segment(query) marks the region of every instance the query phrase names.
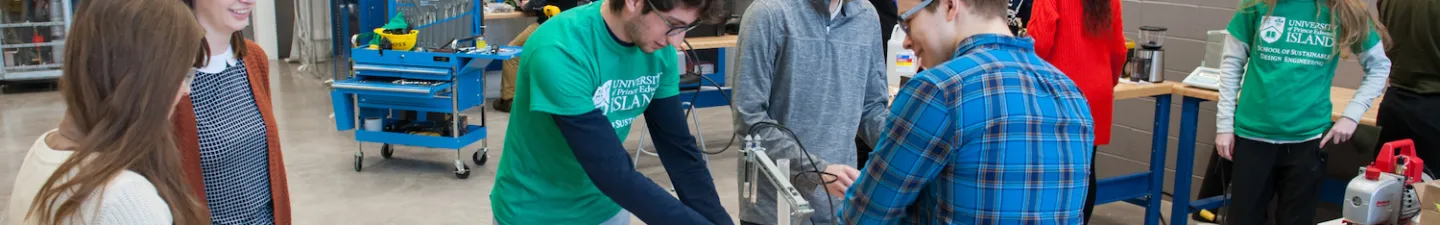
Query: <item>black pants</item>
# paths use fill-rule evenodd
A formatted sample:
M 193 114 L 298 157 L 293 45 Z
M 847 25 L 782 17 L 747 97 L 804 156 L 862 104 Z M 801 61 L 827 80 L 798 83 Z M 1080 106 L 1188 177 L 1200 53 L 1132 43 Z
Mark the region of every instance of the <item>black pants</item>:
M 1098 146 L 1092 149 L 1091 156 L 1092 161 L 1089 169 L 1088 188 L 1083 213 L 1083 219 L 1087 225 L 1092 217 L 1092 213 L 1096 203 L 1096 191 L 1098 186 L 1096 178 L 1095 167 L 1095 161 L 1096 152 L 1098 152 Z
M 1227 223 L 1235 225 L 1264 225 L 1268 219 L 1268 207 L 1272 198 L 1278 197 L 1278 204 L 1275 211 L 1275 225 L 1310 225 L 1315 224 L 1314 218 L 1318 200 L 1317 195 L 1320 184 L 1324 177 L 1326 156 L 1319 148 L 1319 139 L 1293 144 L 1274 144 L 1236 137 L 1233 154 L 1235 171 L 1244 171 L 1236 174 L 1232 180 L 1232 197 L 1227 214 Z
M 1386 92 L 1384 101 L 1381 103 L 1377 119 L 1377 125 L 1381 127 L 1380 141 L 1374 149 L 1378 149 L 1386 142 L 1404 139 L 1410 139 L 1414 141 L 1418 156 L 1426 162 L 1426 167 L 1433 171 L 1440 171 L 1440 115 L 1436 115 L 1440 110 L 1440 94 L 1419 94 L 1406 90 L 1390 87 Z
M 872 146 L 865 143 L 863 139 L 857 136 L 855 140 L 857 148 L 857 165 L 858 165 L 857 169 L 863 169 L 868 161 L 869 155 L 873 150 Z

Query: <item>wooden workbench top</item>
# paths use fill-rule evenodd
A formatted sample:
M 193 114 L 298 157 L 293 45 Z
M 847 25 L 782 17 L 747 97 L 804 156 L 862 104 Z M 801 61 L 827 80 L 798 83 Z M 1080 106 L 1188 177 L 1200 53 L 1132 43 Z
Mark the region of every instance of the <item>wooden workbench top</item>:
M 738 36 L 734 35 L 726 35 L 722 36 L 698 37 L 685 39 L 696 49 L 706 49 L 725 48 L 736 47 L 737 45 Z M 534 17 L 525 14 L 521 12 L 515 11 L 516 12 L 486 13 L 484 16 L 484 20 L 498 20 L 509 19 L 528 18 L 533 19 Z M 682 45 L 676 45 L 678 50 L 688 50 Z
M 1179 83 L 1167 81 L 1167 82 L 1155 84 L 1138 84 L 1122 83 L 1114 87 L 1114 96 L 1116 100 L 1123 99 L 1146 97 L 1163 94 L 1167 94 L 1172 93 L 1172 87 L 1180 84 Z M 898 93 L 900 87 L 896 86 L 889 86 L 890 97 L 893 99 Z
M 1341 87 L 1331 87 L 1330 99 L 1332 104 L 1332 120 L 1339 119 L 1342 115 L 1344 109 L 1353 97 L 1355 90 Z M 1187 86 L 1182 84 L 1174 86 L 1174 93 L 1181 95 L 1214 101 L 1218 100 L 1219 95 L 1217 91 L 1194 87 Z M 1358 122 L 1361 124 L 1371 125 L 1375 125 L 1379 107 L 1383 99 L 1383 96 L 1374 100 L 1369 109 Z
M 1121 83 L 1114 88 L 1114 96 L 1117 100 L 1152 96 L 1168 93 L 1214 101 L 1218 100 L 1218 91 L 1192 87 L 1172 81 L 1167 81 L 1163 83 L 1153 84 L 1141 84 Z M 1341 87 L 1332 87 L 1331 92 L 1332 114 L 1332 120 L 1340 118 L 1345 106 L 1348 105 L 1354 94 L 1355 90 Z M 1375 125 L 1379 107 L 1383 99 L 1383 96 L 1373 101 L 1369 110 L 1364 114 L 1359 122 L 1360 124 Z M 892 101 L 894 97 L 898 94 L 900 87 L 892 86 L 889 89 Z
M 1180 85 L 1179 83 L 1168 81 L 1163 83 L 1151 84 L 1147 83 L 1141 84 L 1121 83 L 1114 87 L 1114 96 L 1116 100 L 1145 97 L 1163 94 L 1171 94 L 1174 86 Z M 896 86 L 890 86 L 890 94 L 892 99 L 897 95 L 900 88 Z
M 521 18 L 528 18 L 532 17 L 518 11 L 513 11 L 511 12 L 489 13 L 485 13 L 483 19 L 486 20 L 512 19 Z
M 1170 94 L 1173 90 L 1173 86 L 1180 85 L 1179 83 L 1169 81 L 1161 83 L 1121 83 L 1114 87 L 1114 98 L 1117 100 L 1125 99 L 1146 97 L 1164 94 Z
M 725 35 L 723 36 L 697 37 L 691 38 L 685 38 L 694 49 L 705 49 L 728 48 L 737 46 L 738 36 L 734 35 Z M 677 44 L 676 47 L 680 50 L 687 50 L 683 44 Z

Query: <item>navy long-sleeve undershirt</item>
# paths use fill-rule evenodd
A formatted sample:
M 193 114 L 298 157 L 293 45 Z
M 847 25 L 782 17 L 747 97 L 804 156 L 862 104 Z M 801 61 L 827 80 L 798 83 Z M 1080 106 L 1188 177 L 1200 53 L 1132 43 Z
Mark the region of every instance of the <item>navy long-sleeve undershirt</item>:
M 680 101 L 677 96 L 653 100 L 644 112 L 656 150 L 677 192 L 678 199 L 672 197 L 658 185 L 635 170 L 632 161 L 608 120 L 599 110 L 573 116 L 551 115 L 579 163 L 595 186 L 613 201 L 645 222 L 651 224 L 733 224 L 733 221 L 720 203 L 713 181 L 705 162 L 685 121 Z

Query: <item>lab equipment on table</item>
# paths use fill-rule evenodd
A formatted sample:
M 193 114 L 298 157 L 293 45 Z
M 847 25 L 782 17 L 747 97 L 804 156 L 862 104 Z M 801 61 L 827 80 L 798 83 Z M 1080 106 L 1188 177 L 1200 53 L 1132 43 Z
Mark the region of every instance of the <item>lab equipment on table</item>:
M 773 160 L 765 153 L 766 148 L 760 146 L 760 142 L 755 136 L 747 135 L 744 139 L 744 146 L 741 150 L 742 164 L 744 171 L 741 175 L 742 188 L 740 197 L 742 201 L 756 202 L 758 197 L 757 188 L 759 179 L 766 179 L 776 186 L 777 191 L 776 195 L 779 200 L 776 205 L 779 225 L 794 225 L 807 224 L 814 210 L 800 192 L 792 184 L 790 180 L 790 163 L 788 159 Z
M 1140 29 L 1139 39 L 1137 41 L 1140 48 L 1135 50 L 1135 54 L 1128 66 L 1132 72 L 1130 81 L 1134 82 L 1157 83 L 1164 82 L 1164 55 L 1163 44 L 1167 28 L 1154 26 L 1142 26 Z
M 381 143 L 381 157 L 391 158 L 397 145 L 456 150 L 454 176 L 465 180 L 470 174 L 470 168 L 462 158 L 463 148 L 480 141 L 482 146 L 472 154 L 471 160 L 477 165 L 483 165 L 487 160 L 488 144 L 484 110 L 480 112 L 480 125 L 472 125 L 462 111 L 484 105 L 484 67 L 492 61 L 510 59 L 519 55 L 520 47 L 489 46 L 480 41 L 483 34 L 483 10 L 479 4 L 461 0 L 390 0 L 386 17 L 393 18 L 391 24 L 368 33 L 351 36 L 349 73 L 335 73 L 331 96 L 338 130 L 354 130 L 357 142 Z M 361 147 L 354 155 L 354 168 L 357 172 L 363 169 L 364 151 Z M 360 40 L 375 40 L 360 35 L 380 37 L 374 50 L 369 42 L 362 44 Z
M 1420 214 L 1421 202 L 1413 185 L 1421 182 L 1428 178 L 1423 172 L 1425 163 L 1417 155 L 1413 141 L 1407 139 L 1385 143 L 1375 161 L 1368 166 L 1360 168 L 1360 174 L 1351 180 L 1348 184 L 1342 210 L 1344 224 L 1359 225 L 1401 225 L 1414 224 L 1413 219 Z M 1398 148 L 1403 151 L 1396 156 L 1393 151 Z
M 913 77 L 917 72 L 918 62 L 918 58 L 913 50 L 904 48 L 903 43 L 906 38 L 906 32 L 903 31 L 900 26 L 895 26 L 892 30 L 892 37 L 887 44 L 887 68 L 886 73 L 889 86 L 898 86 L 902 85 L 901 81 L 903 76 L 904 78 Z
M 1212 30 L 1207 32 L 1207 39 L 1205 57 L 1202 61 L 1199 67 L 1194 70 L 1181 82 L 1189 86 L 1198 87 L 1218 91 L 1221 73 L 1220 69 L 1221 59 L 1223 53 L 1225 40 L 1230 37 L 1228 31 L 1222 30 Z

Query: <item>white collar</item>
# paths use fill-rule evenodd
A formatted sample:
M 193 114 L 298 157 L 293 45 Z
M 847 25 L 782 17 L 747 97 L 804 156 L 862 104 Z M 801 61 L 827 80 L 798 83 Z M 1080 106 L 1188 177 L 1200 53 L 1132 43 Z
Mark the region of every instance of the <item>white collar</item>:
M 234 56 L 233 49 L 227 47 L 223 53 L 212 55 L 208 57 L 208 63 L 202 68 L 197 69 L 197 72 L 213 74 L 224 72 L 224 70 L 238 61 Z
M 832 20 L 838 17 L 838 16 L 843 10 L 845 4 L 847 0 L 841 0 L 838 7 L 835 8 L 831 13 L 831 17 L 830 17 Z M 827 7 L 830 3 L 827 2 Z

